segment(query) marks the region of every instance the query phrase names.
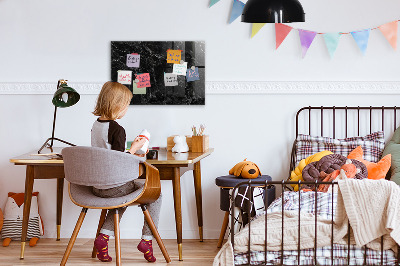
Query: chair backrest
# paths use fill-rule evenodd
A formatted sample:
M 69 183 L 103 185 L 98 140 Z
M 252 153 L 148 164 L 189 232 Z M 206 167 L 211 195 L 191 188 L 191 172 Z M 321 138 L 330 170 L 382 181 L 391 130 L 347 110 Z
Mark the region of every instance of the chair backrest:
M 75 146 L 62 149 L 62 153 L 64 164 L 65 179 L 72 183 L 80 185 L 101 187 L 104 186 L 118 186 L 139 177 L 139 163 L 144 161 L 144 158 L 139 157 L 123 152 L 94 147 Z

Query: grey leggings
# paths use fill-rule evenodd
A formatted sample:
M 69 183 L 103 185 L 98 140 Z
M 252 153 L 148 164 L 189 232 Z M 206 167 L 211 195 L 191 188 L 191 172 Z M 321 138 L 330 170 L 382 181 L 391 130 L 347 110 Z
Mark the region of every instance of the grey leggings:
M 98 189 L 93 187 L 93 194 L 99 197 L 106 198 L 121 197 L 129 194 L 137 190 L 142 188 L 144 186 L 144 182 L 134 180 L 122 185 L 117 187 L 106 189 Z M 156 227 L 158 228 L 159 218 L 162 201 L 162 195 L 160 194 L 159 198 L 154 202 L 150 204 L 145 204 L 153 220 Z M 100 232 L 101 233 L 111 236 L 114 236 L 114 221 L 113 216 L 115 213 L 115 209 L 110 209 L 112 210 L 108 210 L 106 218 L 104 223 Z M 149 226 L 145 220 L 142 232 L 142 239 L 151 240 L 153 236 Z M 118 208 L 118 209 L 120 220 L 127 207 Z

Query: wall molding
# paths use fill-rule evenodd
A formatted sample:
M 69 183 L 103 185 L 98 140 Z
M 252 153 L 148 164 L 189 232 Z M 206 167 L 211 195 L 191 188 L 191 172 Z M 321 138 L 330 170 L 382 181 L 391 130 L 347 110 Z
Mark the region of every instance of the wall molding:
M 244 81 L 210 81 L 206 83 L 206 94 L 298 94 L 400 94 L 400 81 L 310 81 L 258 81 L 256 82 L 252 81 L 248 82 Z M 0 94 L 6 95 L 23 94 L 32 95 L 49 94 L 54 94 L 56 83 L 35 82 L 29 83 L 16 83 L 0 83 Z M 95 95 L 99 93 L 103 82 L 80 82 L 72 83 L 68 84 L 77 90 L 80 94 L 87 95 Z

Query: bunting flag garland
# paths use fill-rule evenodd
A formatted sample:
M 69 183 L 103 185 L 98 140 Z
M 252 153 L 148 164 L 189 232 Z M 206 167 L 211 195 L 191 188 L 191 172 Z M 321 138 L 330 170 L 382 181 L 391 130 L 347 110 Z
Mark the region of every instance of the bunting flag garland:
M 292 29 L 293 28 L 284 24 L 279 23 L 275 23 L 276 41 L 276 49 L 278 49 L 278 48 L 290 32 Z
M 221 0 L 210 0 L 209 7 L 211 7 L 215 4 Z
M 333 58 L 334 52 L 336 51 L 339 41 L 340 38 L 342 34 L 340 33 L 325 33 L 327 34 L 323 34 L 324 39 L 329 53 L 331 58 Z
M 398 25 L 398 21 L 392 21 L 394 22 L 387 23 L 378 27 L 379 29 L 383 34 L 395 51 L 397 47 L 397 39 Z
M 302 49 L 302 58 L 304 58 L 306 54 L 317 34 L 323 36 L 330 57 L 333 58 L 338 46 L 341 36 L 344 35 L 351 34 L 362 54 L 365 55 L 368 45 L 370 33 L 373 30 L 380 30 L 395 51 L 397 48 L 398 20 L 396 20 L 379 26 L 358 31 L 344 32 L 335 32 L 331 33 L 317 32 L 296 28 L 280 23 L 275 23 L 275 28 L 276 48 L 277 50 L 292 30 L 298 30 Z M 229 24 L 236 20 L 242 14 L 245 5 L 244 0 L 230 0 L 233 2 L 229 18 Z M 252 23 L 252 29 L 251 38 L 253 38 L 263 27 L 266 23 Z M 209 7 L 211 7 L 221 0 L 209 0 Z
M 370 33 L 370 29 L 366 29 L 364 30 L 351 32 L 352 35 L 357 44 L 361 51 L 364 56 L 367 48 Z
M 302 58 L 304 58 L 307 52 L 315 37 L 317 33 L 317 32 L 310 31 L 298 29 L 299 32 L 300 40 L 302 48 Z
M 266 23 L 252 23 L 252 31 L 251 38 L 253 38 Z
M 244 3 L 238 0 L 233 0 L 233 4 L 231 14 L 229 21 L 229 23 L 231 23 L 235 20 L 240 16 L 241 16 L 243 10 L 245 5 Z

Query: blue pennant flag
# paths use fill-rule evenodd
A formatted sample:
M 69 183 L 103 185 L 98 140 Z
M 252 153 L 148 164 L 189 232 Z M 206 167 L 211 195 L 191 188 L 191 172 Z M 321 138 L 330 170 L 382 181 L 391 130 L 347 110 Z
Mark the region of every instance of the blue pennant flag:
M 221 0 L 210 0 L 209 7 L 211 7 L 215 4 Z
M 370 29 L 365 29 L 367 30 L 357 31 L 351 32 L 352 35 L 357 44 L 361 51 L 363 55 L 365 54 L 368 44 L 369 37 L 370 33 Z
M 332 58 L 337 48 L 341 34 L 339 33 L 325 33 L 323 35 L 328 51 L 331 57 Z
M 241 16 L 243 10 L 245 5 L 244 3 L 238 0 L 233 0 L 233 4 L 231 14 L 229 21 L 229 23 L 231 23 L 235 20 L 240 16 Z

